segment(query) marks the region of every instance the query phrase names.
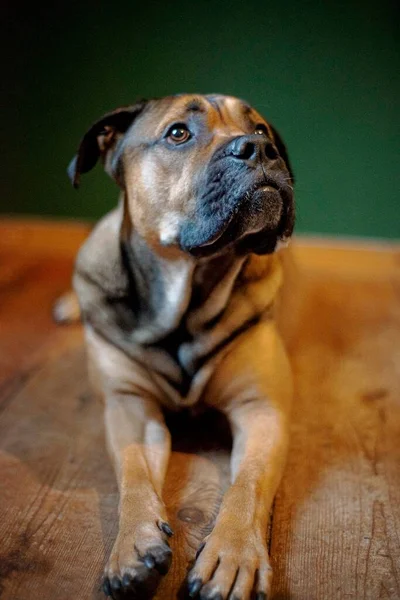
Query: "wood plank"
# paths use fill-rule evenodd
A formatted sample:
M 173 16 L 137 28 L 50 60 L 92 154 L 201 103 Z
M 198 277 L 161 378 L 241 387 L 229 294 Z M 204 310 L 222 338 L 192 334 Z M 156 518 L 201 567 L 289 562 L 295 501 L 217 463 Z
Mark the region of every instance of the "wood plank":
M 11 217 L 7 218 L 2 216 L 0 220 L 0 252 L 7 250 L 10 255 L 15 253 L 27 259 L 32 252 L 36 256 L 63 256 L 71 260 L 79 246 L 86 237 L 92 226 L 89 222 L 47 220 L 40 218 L 28 218 L 24 219 Z
M 286 474 L 275 504 L 271 544 L 275 571 L 274 598 L 400 598 L 399 573 L 400 488 L 399 467 L 400 400 L 399 395 L 400 359 L 399 246 L 339 247 L 302 241 L 296 248 L 305 294 L 299 325 L 291 345 L 297 383 L 291 450 Z M 87 225 L 4 220 L 0 222 L 0 518 L 0 595 L 3 600 L 52 600 L 102 598 L 98 588 L 103 566 L 117 532 L 117 489 L 104 444 L 102 409 L 88 387 L 81 328 L 54 326 L 50 315 L 53 298 L 68 288 L 73 255 L 87 232 Z M 193 424 L 183 414 L 170 422 L 175 441 L 164 493 L 176 534 L 173 539 L 174 563 L 158 594 L 159 600 L 174 598 L 199 542 L 211 529 L 228 476 L 229 434 L 218 416 L 202 416 Z
M 296 395 L 292 419 L 291 449 L 285 475 L 275 504 L 271 543 L 274 566 L 274 598 L 307 599 L 400 599 L 400 363 L 400 268 L 395 254 L 377 254 L 371 261 L 370 250 L 353 257 L 339 249 L 345 263 L 343 276 L 341 263 L 323 273 L 323 254 L 331 259 L 337 252 L 331 248 L 321 252 L 318 259 L 308 255 L 304 247 L 301 251 L 305 273 L 306 297 L 292 352 L 296 379 Z M 351 261 L 361 262 L 360 268 L 351 268 Z

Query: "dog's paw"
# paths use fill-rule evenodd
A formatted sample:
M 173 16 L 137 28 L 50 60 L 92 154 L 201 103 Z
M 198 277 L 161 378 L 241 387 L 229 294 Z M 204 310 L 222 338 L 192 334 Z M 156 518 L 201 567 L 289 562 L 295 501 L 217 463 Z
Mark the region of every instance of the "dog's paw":
M 261 532 L 249 531 L 228 530 L 223 528 L 216 528 L 199 548 L 195 564 L 189 575 L 187 584 L 189 597 L 205 600 L 266 600 L 270 591 L 272 578 L 272 570 L 270 566 L 265 537 Z
M 168 572 L 172 558 L 172 552 L 166 539 L 172 535 L 172 531 L 167 522 L 160 522 L 158 525 L 154 524 L 144 523 L 133 531 L 120 532 L 114 545 L 108 564 L 105 569 L 103 584 L 103 592 L 114 600 L 131 599 L 147 600 L 152 598 L 156 591 L 161 577 Z

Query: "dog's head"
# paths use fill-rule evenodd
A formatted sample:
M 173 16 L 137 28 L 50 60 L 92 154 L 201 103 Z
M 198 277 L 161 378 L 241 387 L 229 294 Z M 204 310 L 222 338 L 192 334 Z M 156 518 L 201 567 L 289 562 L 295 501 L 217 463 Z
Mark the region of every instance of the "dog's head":
M 261 254 L 274 252 L 279 241 L 285 242 L 291 236 L 294 222 L 293 177 L 285 146 L 276 130 L 253 108 L 239 99 L 220 95 L 179 95 L 156 100 L 141 101 L 134 105 L 114 111 L 104 116 L 91 127 L 82 139 L 77 155 L 70 164 L 69 175 L 75 187 L 79 184 L 80 175 L 90 170 L 101 156 L 106 170 L 125 192 L 126 210 L 137 231 L 150 245 L 177 246 L 195 256 L 211 255 L 233 246 L 238 253 L 254 252 Z

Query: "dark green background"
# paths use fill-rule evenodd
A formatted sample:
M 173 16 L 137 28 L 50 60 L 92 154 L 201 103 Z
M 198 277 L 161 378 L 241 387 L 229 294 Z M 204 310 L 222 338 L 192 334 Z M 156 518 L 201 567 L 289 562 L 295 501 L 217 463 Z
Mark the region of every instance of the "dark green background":
M 3 115 L 3 188 L 1 207 L 2 212 L 68 216 L 97 217 L 114 205 L 118 190 L 99 169 L 85 178 L 79 193 L 70 187 L 64 170 L 87 126 L 104 112 L 140 97 L 163 95 L 182 91 L 219 92 L 240 96 L 250 101 L 280 130 L 288 145 L 297 178 L 298 230 L 379 237 L 400 237 L 397 113 L 395 103 L 399 89 L 395 2 L 385 0 L 374 2 L 261 2 L 257 1 L 199 2 L 180 0 L 176 2 L 79 2 L 22 5 L 9 3 L 5 10 L 4 54 L 7 58 L 3 78 L 7 82 Z

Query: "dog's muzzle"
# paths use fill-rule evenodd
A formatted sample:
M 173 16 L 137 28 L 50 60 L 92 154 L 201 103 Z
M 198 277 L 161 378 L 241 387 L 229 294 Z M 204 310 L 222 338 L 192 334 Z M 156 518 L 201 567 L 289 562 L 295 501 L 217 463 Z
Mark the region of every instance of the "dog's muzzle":
M 270 141 L 263 135 L 248 135 L 235 138 L 217 150 L 208 165 L 204 179 L 201 183 L 195 215 L 183 225 L 180 234 L 180 244 L 184 250 L 195 255 L 210 255 L 219 251 L 228 246 L 235 245 L 239 251 L 245 252 L 268 253 L 273 252 L 279 240 L 291 236 L 294 223 L 293 196 L 289 174 L 283 161 Z

